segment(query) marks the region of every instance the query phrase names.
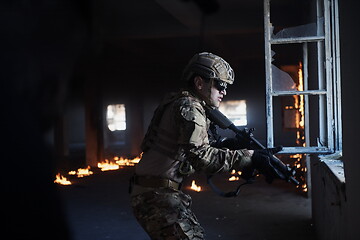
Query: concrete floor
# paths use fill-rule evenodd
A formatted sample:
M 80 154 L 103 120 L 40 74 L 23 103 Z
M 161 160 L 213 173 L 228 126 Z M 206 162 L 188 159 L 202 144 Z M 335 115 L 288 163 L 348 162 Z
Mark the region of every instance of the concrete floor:
M 197 174 L 188 179 L 183 190 L 193 197 L 193 204 L 192 208 L 206 232 L 206 239 L 210 240 L 219 239 L 272 240 L 290 239 L 294 240 L 301 239 L 316 240 L 314 230 L 311 224 L 311 201 L 298 192 L 295 187 L 288 183 L 276 182 L 270 185 L 264 182 L 261 178 L 251 185 L 244 186 L 239 196 L 235 198 L 222 198 L 211 191 L 205 182 L 205 175 Z M 128 186 L 128 180 L 133 172 L 133 168 L 129 167 L 115 171 L 103 172 L 97 172 L 91 176 L 79 179 L 72 179 L 74 184 L 70 186 L 59 186 L 66 208 L 67 216 L 74 240 L 96 240 L 115 239 L 138 240 L 148 240 L 147 235 L 137 223 L 131 212 L 127 190 Z M 221 187 L 230 190 L 236 186 L 224 180 L 226 176 L 218 176 L 213 180 Z M 194 178 L 204 190 L 199 193 L 187 189 Z

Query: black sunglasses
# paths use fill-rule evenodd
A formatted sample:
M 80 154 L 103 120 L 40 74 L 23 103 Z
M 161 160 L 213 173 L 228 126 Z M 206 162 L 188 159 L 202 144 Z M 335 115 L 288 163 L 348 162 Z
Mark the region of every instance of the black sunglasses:
M 227 86 L 227 83 L 223 81 L 219 80 L 214 79 L 216 80 L 212 81 L 214 82 L 214 87 L 220 92 L 226 90 Z

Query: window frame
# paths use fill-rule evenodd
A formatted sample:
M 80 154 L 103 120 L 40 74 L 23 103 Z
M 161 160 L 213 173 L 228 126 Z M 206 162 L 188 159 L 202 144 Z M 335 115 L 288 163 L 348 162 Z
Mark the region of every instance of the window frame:
M 341 99 L 340 72 L 340 56 L 338 12 L 338 0 L 316 0 L 316 36 L 286 37 L 288 38 L 276 38 L 273 33 L 273 27 L 270 20 L 270 0 L 264 0 L 264 22 L 265 54 L 266 90 L 266 114 L 267 136 L 267 147 L 274 147 L 273 98 L 280 96 L 303 95 L 305 100 L 305 147 L 298 146 L 290 147 L 284 147 L 281 153 L 286 154 L 305 153 L 328 154 L 342 151 Z M 272 60 L 272 45 L 279 44 L 293 44 L 298 43 L 302 44 L 303 50 L 304 91 L 273 91 Z M 315 42 L 317 46 L 317 57 L 318 83 L 319 89 L 315 90 L 308 90 L 307 86 L 308 82 L 308 42 Z M 310 146 L 309 95 L 314 95 L 319 96 L 319 109 L 318 113 L 319 127 L 317 146 Z

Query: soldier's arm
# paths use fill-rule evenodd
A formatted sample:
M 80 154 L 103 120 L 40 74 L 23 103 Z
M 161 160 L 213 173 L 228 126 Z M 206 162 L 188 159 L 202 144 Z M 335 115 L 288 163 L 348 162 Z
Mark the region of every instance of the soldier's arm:
M 229 171 L 232 169 L 242 170 L 243 168 L 248 167 L 252 165 L 251 159 L 251 155 L 249 151 L 245 149 L 241 150 L 230 150 L 225 148 L 221 149 L 217 148 L 205 144 L 198 147 L 193 146 L 193 147 L 189 149 L 189 159 L 194 169 L 198 171 L 203 171 L 209 174 L 211 174 L 223 171 Z
M 187 158 L 196 171 L 203 171 L 209 174 L 211 174 L 222 171 L 228 171 L 234 168 L 240 170 L 251 165 L 251 152 L 245 149 L 239 150 L 230 150 L 226 148 L 218 148 L 210 146 L 208 138 L 206 117 L 204 109 L 199 102 L 190 102 L 192 101 L 183 103 L 180 107 L 180 115 L 179 119 L 180 133 L 179 142 L 187 152 Z

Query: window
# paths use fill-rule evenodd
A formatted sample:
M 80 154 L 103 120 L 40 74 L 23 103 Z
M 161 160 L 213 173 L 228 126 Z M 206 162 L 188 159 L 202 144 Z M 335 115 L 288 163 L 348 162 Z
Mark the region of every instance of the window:
M 321 154 L 338 152 L 342 150 L 342 143 L 340 75 L 339 33 L 338 16 L 338 0 L 315 0 L 311 2 L 315 13 L 313 19 L 309 16 L 310 23 L 279 29 L 272 25 L 270 17 L 270 0 L 264 0 L 265 55 L 266 77 L 267 142 L 268 148 L 278 144 L 277 138 L 288 139 L 289 134 L 293 134 L 299 141 L 289 141 L 284 147 L 283 153 L 317 153 Z M 280 55 L 290 51 L 296 53 L 293 57 L 297 58 L 297 66 L 298 70 L 291 70 L 287 64 L 279 61 L 284 59 Z M 282 115 L 282 121 L 275 121 Z M 296 67 L 293 63 L 291 67 Z M 279 127 L 279 122 L 283 123 Z
M 107 125 L 110 131 L 125 130 L 126 130 L 126 117 L 125 104 L 115 104 L 113 105 L 108 105 L 107 108 L 106 121 L 107 119 Z
M 225 115 L 233 122 L 235 126 L 246 126 L 247 124 L 246 105 L 246 100 L 235 100 L 231 101 L 226 101 L 222 102 L 219 108 L 220 111 Z

